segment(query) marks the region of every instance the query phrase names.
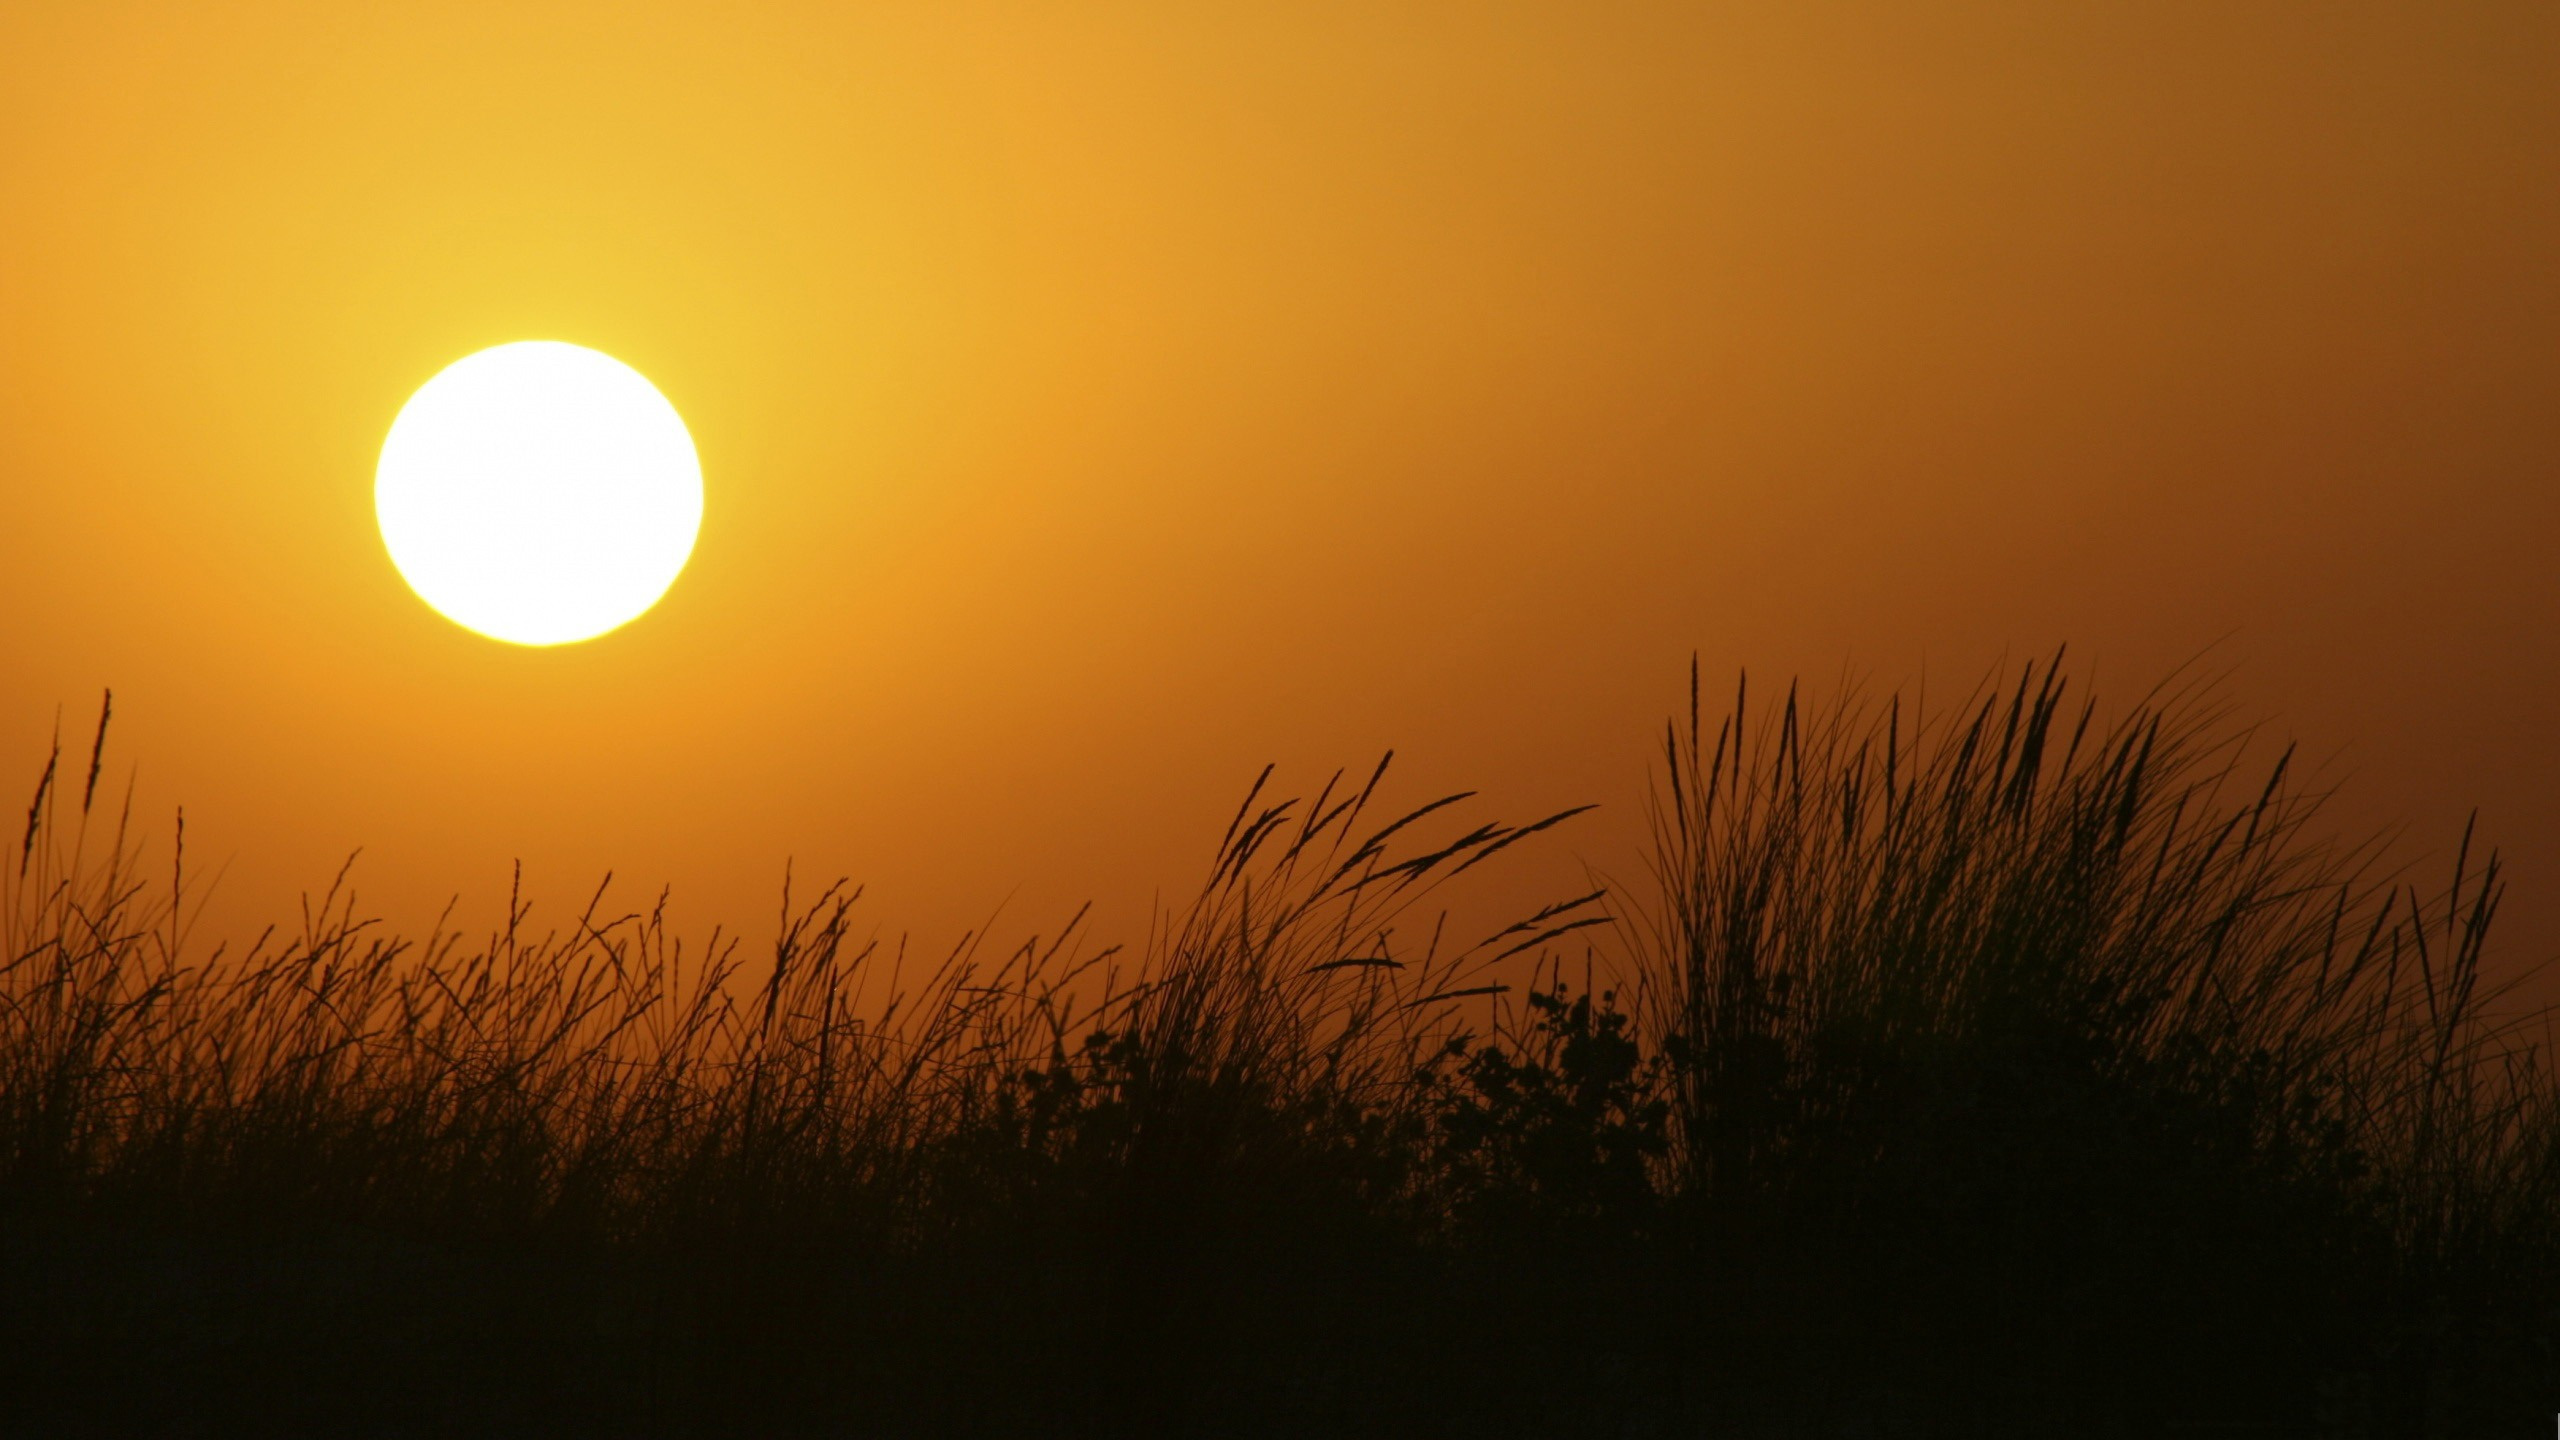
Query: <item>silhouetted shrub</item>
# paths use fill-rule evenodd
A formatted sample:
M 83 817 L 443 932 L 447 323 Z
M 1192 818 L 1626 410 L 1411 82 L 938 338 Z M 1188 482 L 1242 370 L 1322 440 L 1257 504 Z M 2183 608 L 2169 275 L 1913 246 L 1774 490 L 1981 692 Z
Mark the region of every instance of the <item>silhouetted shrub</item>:
M 1518 1035 L 1479 1041 L 1467 1036 L 1453 1038 L 1427 1077 L 1439 1101 L 1431 1130 L 1458 1215 L 1466 1219 L 1644 1229 L 1656 1204 L 1655 1171 L 1666 1152 L 1670 1111 L 1659 1063 L 1643 1051 L 1611 994 L 1572 996 L 1560 981 L 1526 995 L 1530 1025 Z

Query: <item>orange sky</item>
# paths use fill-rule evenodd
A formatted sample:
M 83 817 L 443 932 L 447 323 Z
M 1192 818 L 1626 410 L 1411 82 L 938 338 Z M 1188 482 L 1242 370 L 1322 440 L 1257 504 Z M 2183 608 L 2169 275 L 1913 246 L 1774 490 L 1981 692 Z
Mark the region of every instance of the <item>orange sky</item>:
M 1696 648 L 1710 671 L 1960 679 L 2067 638 L 2121 692 L 2217 642 L 2241 705 L 2353 775 L 2353 815 L 2406 821 L 2440 847 L 2473 802 L 2516 863 L 2513 943 L 2560 950 L 2560 570 L 2560 6 L 2514 3 L 1358 4 L 887 5 L 16 3 L 0 9 L 0 772 L 32 785 L 57 702 L 79 734 L 110 683 L 146 807 L 188 806 L 192 853 L 231 859 L 223 916 L 277 915 L 360 844 L 365 896 L 406 923 L 458 890 L 485 924 L 519 855 L 539 896 L 672 881 L 686 924 L 768 923 L 781 866 L 867 879 L 883 922 L 944 938 L 1006 899 L 1026 926 L 1093 896 L 1116 934 L 1195 877 L 1236 796 L 1265 759 L 1300 777 L 1400 748 L 1410 787 L 1479 786 L 1509 816 L 1591 799 L 1607 807 L 1566 848 L 1618 865 L 1651 736 Z M 371 466 L 398 405 L 440 366 L 483 346 L 540 336 L 600 347 L 648 373 L 692 425 L 709 487 L 697 556 L 656 612 L 599 642 L 547 652 L 498 646 L 435 617 L 402 586 L 373 530 Z

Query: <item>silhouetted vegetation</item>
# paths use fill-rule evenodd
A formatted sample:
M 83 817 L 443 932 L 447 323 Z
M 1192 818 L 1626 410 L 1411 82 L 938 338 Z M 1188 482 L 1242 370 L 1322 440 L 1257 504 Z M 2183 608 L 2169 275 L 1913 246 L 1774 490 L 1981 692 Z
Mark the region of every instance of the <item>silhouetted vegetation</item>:
M 104 715 L 77 795 L 56 753 L 7 869 L 0 1009 L 0 1391 L 10 1434 L 1878 1436 L 2227 1433 L 2389 1437 L 2536 1434 L 2560 1394 L 2560 1110 L 2542 1032 L 2482 980 L 2499 867 L 2464 844 L 2440 889 L 2318 829 L 2319 798 L 2194 689 L 2163 690 L 2110 719 L 2035 667 L 1940 714 L 1904 702 L 1699 706 L 1667 732 L 1643 883 L 1544 904 L 1476 944 L 1448 938 L 1439 888 L 1561 822 L 1461 824 L 1461 796 L 1381 816 L 1378 772 L 1300 801 L 1247 797 L 1198 896 L 1128 952 L 1062 935 L 923 963 L 868 937 L 845 887 L 786 905 L 769 962 L 718 936 L 689 950 L 654 909 L 537 929 L 520 903 L 486 941 L 382 935 L 336 885 L 286 929 L 227 953 L 188 939 L 183 865 L 146 871 L 127 815 L 99 805 Z

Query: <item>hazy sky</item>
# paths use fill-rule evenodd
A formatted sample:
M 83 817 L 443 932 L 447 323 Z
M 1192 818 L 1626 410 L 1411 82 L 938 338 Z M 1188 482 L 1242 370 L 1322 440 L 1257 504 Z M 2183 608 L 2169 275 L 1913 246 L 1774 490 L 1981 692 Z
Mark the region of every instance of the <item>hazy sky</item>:
M 518 856 L 537 896 L 672 882 L 684 922 L 767 924 L 782 866 L 867 879 L 883 922 L 943 937 L 1003 902 L 1028 926 L 1090 895 L 1115 933 L 1194 879 L 1241 789 L 1266 759 L 1301 780 L 1399 748 L 1412 794 L 1471 785 L 1509 817 L 1590 799 L 1606 807 L 1558 852 L 1621 864 L 1650 740 L 1697 650 L 1710 673 L 1958 681 L 2068 639 L 2118 694 L 2211 647 L 2239 705 L 2350 777 L 2347 819 L 2402 821 L 2443 850 L 2471 804 L 2515 861 L 2514 944 L 2560 950 L 2560 5 L 2515 3 L 1930 3 L 870 5 L 75 3 L 0 6 L 0 791 L 32 786 L 57 703 L 78 736 L 110 683 L 147 815 L 187 805 L 191 854 L 231 858 L 223 921 L 285 911 L 357 845 L 368 900 L 408 924 L 457 891 L 485 923 Z M 487 642 L 426 610 L 388 564 L 370 510 L 374 455 L 402 400 L 454 358 L 524 337 L 594 345 L 648 373 L 693 428 L 709 492 L 697 556 L 656 612 L 594 644 L 533 652 Z

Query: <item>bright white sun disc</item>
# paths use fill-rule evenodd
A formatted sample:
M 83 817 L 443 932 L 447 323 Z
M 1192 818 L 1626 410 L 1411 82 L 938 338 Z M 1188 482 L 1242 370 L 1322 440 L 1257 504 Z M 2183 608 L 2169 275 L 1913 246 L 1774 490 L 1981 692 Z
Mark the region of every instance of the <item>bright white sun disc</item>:
M 673 406 L 636 370 L 598 351 L 556 341 L 526 341 L 480 351 L 448 366 L 419 389 L 399 412 L 383 445 L 374 486 L 378 522 L 392 560 L 407 583 L 435 610 L 473 631 L 518 645 L 554 645 L 588 639 L 616 628 L 651 608 L 683 569 L 698 534 L 704 499 L 693 441 Z

